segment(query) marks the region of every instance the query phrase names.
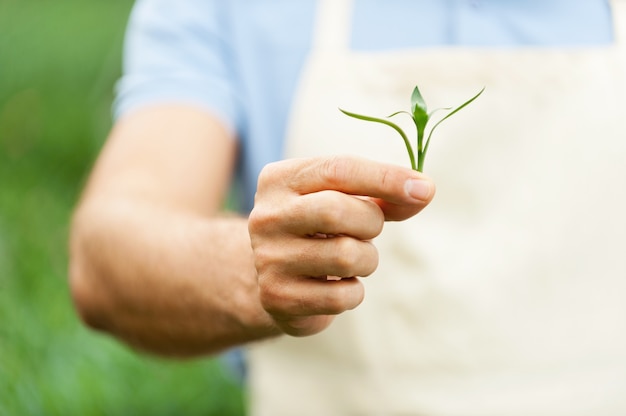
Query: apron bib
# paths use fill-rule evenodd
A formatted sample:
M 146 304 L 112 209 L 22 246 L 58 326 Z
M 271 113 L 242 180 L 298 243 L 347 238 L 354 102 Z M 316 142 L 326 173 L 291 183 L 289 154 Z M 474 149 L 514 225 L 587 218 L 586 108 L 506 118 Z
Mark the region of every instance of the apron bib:
M 308 338 L 284 337 L 250 347 L 251 412 L 256 415 L 507 415 L 626 415 L 626 35 L 626 8 L 623 0 L 612 1 L 617 31 L 614 46 L 568 49 L 534 48 L 488 49 L 462 47 L 374 53 L 349 51 L 351 0 L 322 0 L 319 5 L 315 43 L 295 99 L 284 157 L 350 154 L 410 166 L 401 138 L 389 127 L 355 120 L 340 113 L 338 107 L 363 114 L 383 117 L 398 110 L 409 110 L 411 89 L 418 84 L 430 108 L 459 105 L 485 86 L 484 95 L 437 128 L 424 167 L 438 186 L 433 203 L 416 217 L 402 223 L 388 223 L 375 242 L 381 256 L 377 273 L 363 280 L 367 294 L 361 306 L 338 317 L 329 330 Z

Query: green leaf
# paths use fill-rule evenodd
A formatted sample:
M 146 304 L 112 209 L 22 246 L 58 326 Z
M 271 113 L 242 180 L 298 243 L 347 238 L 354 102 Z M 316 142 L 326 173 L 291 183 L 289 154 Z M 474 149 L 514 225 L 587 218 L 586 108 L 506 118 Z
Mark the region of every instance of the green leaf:
M 411 110 L 414 114 L 417 109 L 418 109 L 425 113 L 427 113 L 427 106 L 422 96 L 418 87 L 419 86 L 415 86 L 411 98 Z
M 427 106 L 418 87 L 419 86 L 415 86 L 411 98 L 411 105 L 412 117 L 416 126 L 418 134 L 418 142 L 421 143 L 421 139 L 422 137 L 429 119 L 429 115 L 427 110 Z
M 386 117 L 389 118 L 390 118 L 400 114 L 406 114 L 412 117 L 412 114 L 406 111 L 398 111 Z
M 456 108 L 448 114 L 433 127 L 433 129 L 439 125 L 439 124 L 459 111 L 468 105 L 481 95 L 485 89 L 485 87 L 483 87 L 477 94 Z
M 388 120 L 374 117 L 367 116 L 355 113 L 350 112 L 339 108 L 341 112 L 351 117 L 362 120 L 372 122 L 380 123 L 391 127 L 399 133 L 403 140 L 405 144 L 407 151 L 409 155 L 411 166 L 414 170 L 416 167 L 415 156 L 409 140 L 405 133 L 399 126 L 392 122 Z
M 431 137 L 435 129 L 444 121 L 468 105 L 481 95 L 484 92 L 485 88 L 484 86 L 477 94 L 453 110 L 440 120 L 432 127 L 430 131 L 423 150 L 424 156 L 426 152 L 427 152 Z
M 443 108 L 438 108 L 431 111 L 430 111 L 429 115 L 429 119 L 436 113 L 440 111 L 447 111 L 452 110 L 452 107 L 441 107 Z

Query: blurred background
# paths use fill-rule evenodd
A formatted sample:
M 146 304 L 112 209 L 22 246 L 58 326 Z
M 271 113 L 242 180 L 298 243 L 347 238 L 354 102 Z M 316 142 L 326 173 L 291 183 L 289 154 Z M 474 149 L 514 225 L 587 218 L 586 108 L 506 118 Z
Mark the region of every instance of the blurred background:
M 215 360 L 176 362 L 140 355 L 109 338 L 84 328 L 74 313 L 67 287 L 67 239 L 69 218 L 82 184 L 111 126 L 110 110 L 115 82 L 120 73 L 121 48 L 126 21 L 132 4 L 132 0 L 0 0 L 0 416 L 47 415 L 244 415 L 244 396 L 233 377 Z

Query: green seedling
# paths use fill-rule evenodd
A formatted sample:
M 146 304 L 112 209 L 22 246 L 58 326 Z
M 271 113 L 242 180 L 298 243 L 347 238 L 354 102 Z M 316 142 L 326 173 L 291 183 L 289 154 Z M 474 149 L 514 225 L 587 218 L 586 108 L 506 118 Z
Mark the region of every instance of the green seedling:
M 456 108 L 441 108 L 428 112 L 426 104 L 417 86 L 413 90 L 411 98 L 411 112 L 403 111 L 399 111 L 392 114 L 386 118 L 379 118 L 353 113 L 339 108 L 343 113 L 351 117 L 362 120 L 379 123 L 389 126 L 398 132 L 404 141 L 410 160 L 411 168 L 423 173 L 424 162 L 433 132 L 441 123 L 465 107 L 481 95 L 485 88 L 481 89 L 477 94 Z M 399 114 L 408 114 L 412 119 L 415 125 L 417 134 L 417 161 L 414 151 L 406 133 L 396 124 L 387 119 L 389 119 Z M 429 131 L 425 142 L 424 137 L 429 123 L 432 119 L 433 114 L 439 111 L 449 111 L 445 116 L 437 121 Z

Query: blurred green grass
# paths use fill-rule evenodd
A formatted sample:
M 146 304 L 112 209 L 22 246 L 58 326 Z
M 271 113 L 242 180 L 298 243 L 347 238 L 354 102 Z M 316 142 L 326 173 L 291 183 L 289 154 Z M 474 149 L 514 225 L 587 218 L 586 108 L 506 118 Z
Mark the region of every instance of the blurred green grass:
M 217 360 L 208 359 L 190 362 L 167 361 L 137 354 L 113 340 L 84 328 L 75 315 L 67 289 L 67 233 L 70 214 L 86 175 L 110 127 L 110 109 L 115 81 L 119 75 L 123 33 L 132 0 L 0 0 L 0 415 L 240 415 L 244 413 L 244 394 Z

